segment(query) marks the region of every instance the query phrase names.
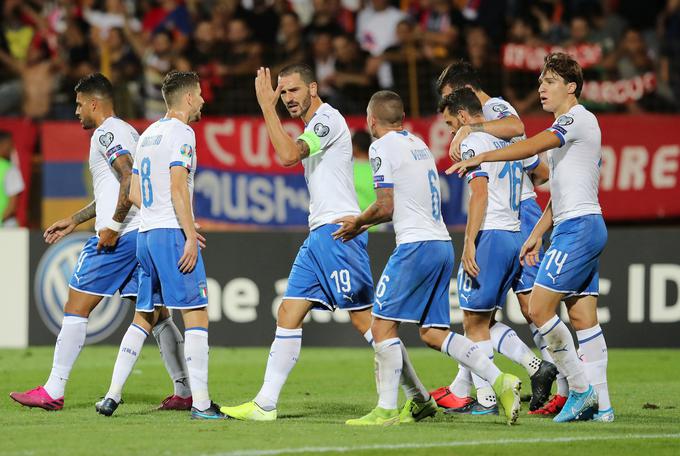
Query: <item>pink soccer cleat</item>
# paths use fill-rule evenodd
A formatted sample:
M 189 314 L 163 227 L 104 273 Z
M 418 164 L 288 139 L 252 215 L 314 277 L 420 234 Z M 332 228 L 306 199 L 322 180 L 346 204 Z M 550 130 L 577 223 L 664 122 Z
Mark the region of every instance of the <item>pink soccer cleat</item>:
M 41 408 L 45 410 L 52 411 L 62 410 L 64 403 L 64 397 L 53 399 L 41 385 L 31 390 L 24 392 L 14 392 L 10 393 L 10 397 L 15 401 L 24 406 Z
M 175 395 L 170 395 L 164 399 L 157 409 L 158 410 L 191 410 L 192 406 L 192 397 L 185 398 Z

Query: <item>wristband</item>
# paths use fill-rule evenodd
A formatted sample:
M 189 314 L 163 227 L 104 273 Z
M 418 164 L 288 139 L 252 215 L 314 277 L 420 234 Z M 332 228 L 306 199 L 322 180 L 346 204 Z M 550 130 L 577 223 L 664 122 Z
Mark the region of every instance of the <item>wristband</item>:
M 118 222 L 112 219 L 107 225 L 107 228 L 118 233 L 120 233 L 122 230 L 124 223 Z

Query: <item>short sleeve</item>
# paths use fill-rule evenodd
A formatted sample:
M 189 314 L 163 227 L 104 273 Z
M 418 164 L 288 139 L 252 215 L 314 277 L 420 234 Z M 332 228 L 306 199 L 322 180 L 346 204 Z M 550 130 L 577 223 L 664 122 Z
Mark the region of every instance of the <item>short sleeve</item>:
M 185 127 L 178 136 L 172 148 L 169 167 L 181 166 L 191 171 L 194 167 L 194 158 L 196 151 L 195 136 L 193 130 L 189 127 Z
M 297 139 L 303 141 L 309 146 L 310 156 L 315 155 L 324 151 L 338 139 L 344 130 L 343 125 L 344 119 L 341 120 L 339 114 L 333 113 L 330 114 L 324 113 L 323 114 L 315 115 L 307 125 L 303 133 Z
M 508 103 L 504 100 L 500 99 L 494 99 L 490 107 L 491 114 L 492 116 L 490 120 L 495 120 L 504 118 L 513 115 L 517 116 L 516 110 Z
M 530 171 L 534 169 L 539 165 L 540 161 L 538 155 L 534 155 L 534 156 L 522 160 L 522 164 L 525 171 Z
M 581 127 L 581 121 L 570 112 L 557 118 L 551 127 L 546 129 L 556 135 L 560 142 L 560 147 L 564 146 L 567 142 L 573 142 L 580 136 L 582 128 Z
M 383 150 L 380 146 L 380 144 L 373 144 L 369 149 L 369 156 L 373 174 L 374 188 L 394 188 L 393 171 L 393 163 L 391 163 L 389 155 L 383 152 Z
M 17 195 L 22 192 L 25 188 L 24 181 L 18 168 L 12 165 L 8 170 L 5 176 L 5 191 L 7 196 L 10 197 Z
M 118 157 L 123 155 L 130 154 L 134 151 L 138 136 L 127 128 L 122 128 L 118 125 L 111 125 L 105 129 L 98 129 L 95 133 L 95 138 L 98 150 L 104 157 L 111 166 Z
M 481 142 L 477 141 L 473 138 L 468 138 L 460 145 L 461 157 L 464 160 L 470 159 L 485 151 L 480 149 L 484 146 Z M 479 177 L 488 177 L 487 163 L 482 165 L 472 170 L 466 174 L 466 182 L 469 182 L 473 179 Z
M 135 157 L 133 161 L 132 169 L 132 173 L 135 174 L 139 175 L 139 166 L 136 158 L 137 156 L 136 152 L 135 155 Z

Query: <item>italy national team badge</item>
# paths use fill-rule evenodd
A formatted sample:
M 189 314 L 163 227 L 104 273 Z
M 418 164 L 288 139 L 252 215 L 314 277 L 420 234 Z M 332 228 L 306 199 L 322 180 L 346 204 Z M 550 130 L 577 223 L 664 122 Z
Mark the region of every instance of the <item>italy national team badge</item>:
M 208 296 L 207 286 L 204 284 L 200 284 L 199 287 L 200 292 L 200 296 L 204 298 L 207 298 Z

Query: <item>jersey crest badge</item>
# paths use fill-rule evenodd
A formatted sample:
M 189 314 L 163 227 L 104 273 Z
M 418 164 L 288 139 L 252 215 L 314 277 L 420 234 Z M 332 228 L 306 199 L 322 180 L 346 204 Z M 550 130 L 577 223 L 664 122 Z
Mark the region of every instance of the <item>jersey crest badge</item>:
M 108 148 L 111 143 L 113 142 L 114 138 L 114 137 L 113 133 L 109 132 L 99 136 L 98 140 L 101 145 L 106 148 Z
M 330 130 L 329 127 L 321 123 L 318 123 L 314 125 L 313 129 L 315 134 L 319 137 L 324 137 L 328 134 Z

